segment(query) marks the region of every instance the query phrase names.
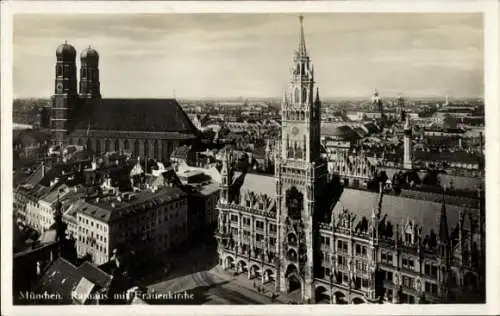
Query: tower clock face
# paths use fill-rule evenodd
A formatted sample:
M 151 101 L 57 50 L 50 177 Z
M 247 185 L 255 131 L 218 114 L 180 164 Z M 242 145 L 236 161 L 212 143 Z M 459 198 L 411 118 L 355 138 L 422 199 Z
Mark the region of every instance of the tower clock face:
M 58 83 L 56 87 L 57 94 L 58 93 L 62 93 L 63 91 L 63 87 L 62 83 Z
M 299 133 L 299 129 L 297 127 L 293 127 L 291 131 L 292 135 L 294 135 L 294 136 L 298 134 Z

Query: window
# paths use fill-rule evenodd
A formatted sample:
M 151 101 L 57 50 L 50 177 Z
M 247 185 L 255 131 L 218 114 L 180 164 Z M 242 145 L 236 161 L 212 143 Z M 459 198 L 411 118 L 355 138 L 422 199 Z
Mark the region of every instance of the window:
M 246 237 L 250 237 L 250 231 L 244 230 L 243 232 L 243 236 Z
M 321 236 L 321 244 L 330 245 L 330 237 L 325 236 Z
M 429 264 L 425 264 L 424 269 L 424 273 L 425 275 L 429 275 L 431 274 L 430 270 L 431 272 L 430 266 Z
M 431 275 L 433 278 L 437 278 L 437 267 L 433 265 L 431 268 Z
M 411 236 L 412 237 L 410 233 L 405 233 L 405 240 L 407 243 L 411 243 L 411 238 L 412 240 Z
M 437 284 L 431 284 L 431 292 L 433 295 L 437 295 L 438 291 L 438 289 Z
M 408 260 L 408 269 L 412 271 L 414 271 L 415 267 L 414 266 L 414 260 Z
M 273 246 L 276 244 L 276 238 L 270 237 L 269 239 L 269 243 L 272 247 Z
M 145 157 L 149 157 L 149 142 L 146 138 L 146 140 L 144 140 L 144 155 Z
M 355 248 L 356 255 L 360 255 L 361 253 L 361 247 L 360 245 L 356 245 Z
M 369 280 L 365 278 L 362 278 L 362 287 L 367 288 L 369 287 Z
M 154 153 L 153 154 L 155 159 L 160 159 L 160 152 L 159 147 L 158 140 L 155 140 L 153 144 L 153 149 Z
M 391 253 L 383 252 L 381 254 L 381 261 L 384 263 L 391 265 L 393 264 L 393 258 Z
M 262 221 L 257 220 L 256 223 L 256 228 L 260 230 L 263 230 L 264 226 L 264 222 Z
M 263 240 L 264 236 L 261 234 L 256 234 L 256 241 L 259 242 Z
M 337 246 L 337 250 L 343 252 L 347 252 L 348 250 L 348 246 L 347 242 L 340 240 L 338 240 Z
M 238 222 L 238 216 L 233 214 L 232 216 L 231 214 L 231 221 L 234 222 Z
M 339 255 L 338 254 L 337 259 L 338 265 L 342 266 L 346 266 L 347 262 L 346 264 L 346 260 L 344 260 L 344 257 Z
M 276 224 L 274 224 L 270 223 L 269 226 L 269 228 L 270 232 L 275 233 L 276 233 L 277 229 L 277 228 Z
M 243 220 L 243 225 L 248 226 L 250 225 L 250 218 L 246 217 L 244 217 Z
M 139 148 L 139 142 L 140 141 L 136 140 L 134 142 L 134 154 L 138 157 L 140 155 Z
M 393 273 L 389 271 L 387 271 L 386 274 L 386 279 L 388 282 L 392 282 L 393 280 Z

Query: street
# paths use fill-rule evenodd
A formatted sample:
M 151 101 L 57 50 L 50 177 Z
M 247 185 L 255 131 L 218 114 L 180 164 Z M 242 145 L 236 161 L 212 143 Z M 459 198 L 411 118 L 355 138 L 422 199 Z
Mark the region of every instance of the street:
M 153 304 L 272 304 L 273 302 L 270 297 L 272 286 L 268 284 L 266 293 L 260 293 L 252 286 L 253 282 L 244 275 L 233 276 L 231 272 L 223 271 L 222 268 L 216 265 L 216 261 L 215 250 L 213 246 L 200 246 L 184 254 L 170 258 L 171 266 L 167 274 L 160 266 L 156 271 L 152 271 L 142 278 L 142 281 L 149 292 L 158 295 L 170 293 L 185 293 L 192 294 L 192 299 L 180 299 L 158 300 L 150 302 Z M 278 297 L 273 303 L 283 303 L 282 298 Z

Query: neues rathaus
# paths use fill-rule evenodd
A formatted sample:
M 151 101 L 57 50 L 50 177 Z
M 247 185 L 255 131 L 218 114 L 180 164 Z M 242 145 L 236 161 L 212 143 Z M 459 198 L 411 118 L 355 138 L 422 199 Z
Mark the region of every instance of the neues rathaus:
M 224 269 L 246 274 L 259 285 L 293 298 L 298 302 L 309 303 L 357 304 L 362 303 L 462 303 L 485 302 L 485 267 L 484 194 L 479 190 L 479 198 L 457 204 L 443 191 L 442 196 L 432 201 L 413 199 L 385 193 L 381 183 L 379 193 L 357 189 L 343 188 L 338 180 L 328 173 L 326 161 L 320 155 L 321 103 L 318 90 L 315 86 L 313 65 L 306 48 L 302 17 L 301 16 L 298 49 L 294 52 L 288 89 L 283 94 L 281 140 L 277 145 L 274 176 L 235 172 L 231 150 L 226 151 L 223 158 L 221 193 L 217 208 L 219 213 L 217 234 L 219 263 Z

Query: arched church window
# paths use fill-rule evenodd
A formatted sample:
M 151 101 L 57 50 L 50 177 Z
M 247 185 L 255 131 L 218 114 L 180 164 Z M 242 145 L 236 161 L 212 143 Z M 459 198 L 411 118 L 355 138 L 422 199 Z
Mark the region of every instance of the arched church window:
M 106 139 L 104 144 L 105 146 L 104 145 L 105 149 L 104 147 L 105 152 L 109 152 L 110 150 L 110 140 L 108 139 Z
M 58 65 L 56 68 L 56 75 L 58 76 L 62 76 L 63 74 L 63 69 L 61 65 Z
M 145 140 L 144 141 L 144 155 L 145 157 L 149 157 L 149 143 L 147 139 Z
M 101 143 L 100 139 L 96 139 L 96 153 L 99 154 L 101 153 Z
M 160 155 L 159 146 L 158 140 L 155 140 L 153 146 L 154 154 L 154 158 L 156 159 L 160 159 Z
M 300 94 L 298 86 L 295 90 L 294 96 L 294 100 L 295 102 L 299 102 L 299 98 Z
M 115 151 L 119 151 L 119 141 L 117 138 L 115 141 L 115 145 L 114 149 Z
M 129 142 L 126 138 L 124 141 L 124 150 L 129 150 Z
M 307 99 L 307 88 L 304 87 L 302 91 L 302 102 L 305 103 Z
M 134 154 L 137 158 L 138 157 L 140 153 L 139 152 L 139 142 L 140 141 L 136 140 L 134 142 Z

